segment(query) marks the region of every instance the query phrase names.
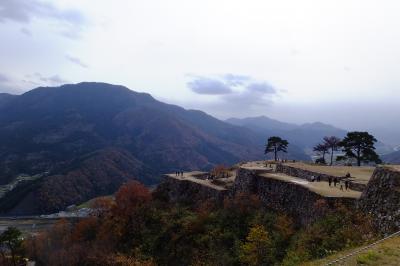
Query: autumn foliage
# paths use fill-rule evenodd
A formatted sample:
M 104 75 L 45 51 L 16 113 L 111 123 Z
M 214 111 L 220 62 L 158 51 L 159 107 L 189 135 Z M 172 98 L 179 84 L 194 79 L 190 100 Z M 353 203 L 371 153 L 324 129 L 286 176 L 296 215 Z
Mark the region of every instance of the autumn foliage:
M 128 182 L 119 189 L 114 198 L 100 198 L 91 205 L 95 210 L 93 216 L 77 221 L 60 221 L 50 230 L 27 239 L 24 243 L 27 256 L 36 261 L 38 265 L 114 265 L 118 266 L 133 265 L 269 265 L 278 264 L 295 265 L 299 262 L 326 255 L 326 250 L 339 250 L 348 246 L 360 244 L 373 237 L 373 229 L 367 218 L 356 212 L 351 212 L 344 206 L 337 206 L 336 212 L 326 211 L 326 202 L 320 201 L 315 203 L 327 216 L 309 227 L 302 228 L 288 215 L 268 210 L 256 195 L 240 193 L 231 198 L 226 198 L 221 206 L 207 200 L 195 206 L 174 204 L 162 201 L 163 197 L 156 197 L 142 184 L 135 182 Z

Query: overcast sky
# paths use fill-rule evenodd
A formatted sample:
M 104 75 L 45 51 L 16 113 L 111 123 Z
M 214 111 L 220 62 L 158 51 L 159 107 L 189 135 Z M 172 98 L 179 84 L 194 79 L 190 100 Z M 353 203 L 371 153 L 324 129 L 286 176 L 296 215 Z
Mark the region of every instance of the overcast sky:
M 400 2 L 395 0 L 337 0 L 333 1 L 297 0 L 242 0 L 204 0 L 200 1 L 186 0 L 89 0 L 0 0 L 0 92 L 20 93 L 42 85 L 48 86 L 85 81 L 100 81 L 124 85 L 134 90 L 148 92 L 160 100 L 190 108 L 201 109 L 220 118 L 265 115 L 290 122 L 303 123 L 317 120 L 348 129 L 370 130 L 393 144 L 400 143 L 400 128 L 398 117 L 400 110 L 400 15 Z

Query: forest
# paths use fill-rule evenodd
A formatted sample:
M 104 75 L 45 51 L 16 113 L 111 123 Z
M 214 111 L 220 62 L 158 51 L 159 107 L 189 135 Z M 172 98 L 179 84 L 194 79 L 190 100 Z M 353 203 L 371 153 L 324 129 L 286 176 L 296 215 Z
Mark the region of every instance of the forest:
M 324 257 L 335 252 L 370 242 L 378 237 L 369 218 L 344 206 L 338 206 L 333 210 L 327 207 L 325 201 L 321 200 L 315 203 L 320 211 L 324 213 L 323 218 L 306 227 L 301 227 L 289 216 L 265 208 L 257 196 L 241 194 L 225 200 L 222 205 L 217 205 L 209 200 L 195 206 L 170 203 L 166 194 L 156 190 L 152 192 L 143 185 L 135 181 L 130 181 L 120 187 L 114 198 L 108 197 L 98 198 L 93 204 L 94 211 L 91 216 L 74 222 L 62 220 L 49 230 L 24 239 L 16 253 L 16 259 L 28 258 L 40 265 L 254 265 L 298 265 L 303 262 Z

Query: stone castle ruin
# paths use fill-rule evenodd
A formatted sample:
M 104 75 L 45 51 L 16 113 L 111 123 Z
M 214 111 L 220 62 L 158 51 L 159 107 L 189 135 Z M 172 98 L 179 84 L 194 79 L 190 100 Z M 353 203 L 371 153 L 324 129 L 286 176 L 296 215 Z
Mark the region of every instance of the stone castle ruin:
M 165 175 L 165 182 L 160 185 L 158 189 L 168 194 L 169 200 L 177 202 L 184 202 L 194 204 L 210 200 L 220 203 L 227 197 L 232 197 L 239 193 L 256 194 L 268 208 L 284 212 L 292 216 L 300 225 L 308 225 L 323 215 L 318 204 L 323 202 L 330 208 L 334 208 L 338 204 L 343 204 L 351 208 L 357 208 L 371 215 L 377 227 L 385 234 L 400 230 L 400 167 L 392 166 L 380 166 L 375 169 L 371 168 L 337 168 L 326 166 L 326 168 L 299 163 L 289 163 L 267 164 L 263 162 L 250 162 L 241 164 L 231 169 L 229 173 L 220 178 L 211 177 L 210 173 L 202 172 L 189 172 L 179 176 L 172 174 Z M 340 183 L 347 179 L 349 186 L 348 190 L 343 189 L 342 182 L 336 186 L 329 186 L 328 181 L 336 178 Z M 346 171 L 351 171 L 353 175 L 345 177 Z

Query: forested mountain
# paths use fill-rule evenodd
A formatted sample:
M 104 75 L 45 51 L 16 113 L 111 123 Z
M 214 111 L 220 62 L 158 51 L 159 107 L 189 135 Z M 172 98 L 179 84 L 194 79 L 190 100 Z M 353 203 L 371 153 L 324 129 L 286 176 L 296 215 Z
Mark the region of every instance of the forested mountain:
M 200 111 L 186 110 L 180 107 L 159 102 L 148 94 L 134 92 L 125 87 L 101 83 L 90 83 L 86 82 L 73 85 L 65 85 L 58 87 L 40 87 L 19 96 L 1 95 L 0 100 L 0 185 L 14 184 L 17 177 L 22 175 L 26 177 L 0 199 L 0 210 L 4 212 L 23 213 L 53 212 L 73 203 L 78 203 L 94 196 L 112 193 L 125 179 L 139 179 L 144 183 L 150 185 L 158 182 L 160 174 L 179 170 L 206 169 L 218 164 L 232 164 L 244 160 L 262 159 L 266 136 L 246 128 L 228 124 Z M 294 149 L 290 156 L 295 159 L 309 159 L 302 151 Z

